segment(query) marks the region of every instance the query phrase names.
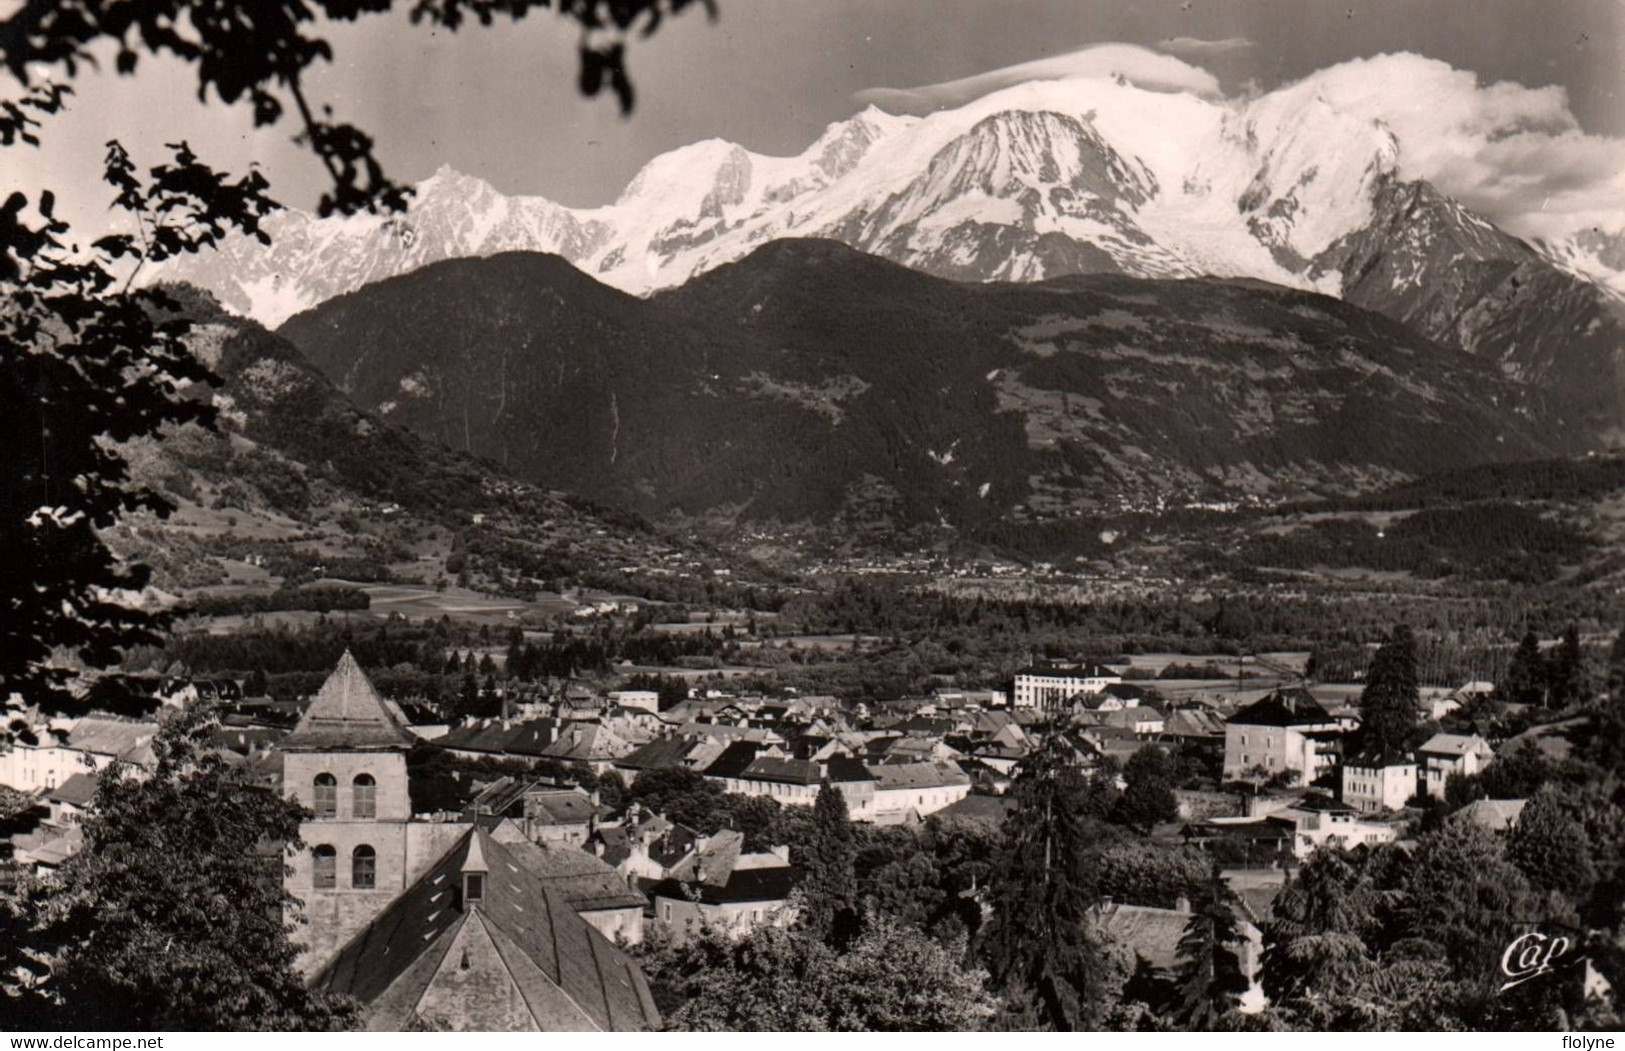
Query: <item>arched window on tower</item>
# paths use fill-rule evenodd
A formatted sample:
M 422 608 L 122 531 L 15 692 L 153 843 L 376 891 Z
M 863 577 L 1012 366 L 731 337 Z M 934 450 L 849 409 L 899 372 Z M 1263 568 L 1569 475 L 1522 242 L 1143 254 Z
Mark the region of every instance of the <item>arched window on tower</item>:
M 352 887 L 356 889 L 372 889 L 376 887 L 376 853 L 370 845 L 363 844 L 354 848 L 352 860 Z
M 316 817 L 337 817 L 337 781 L 333 774 L 323 773 L 317 775 L 314 781 L 314 792 L 313 809 Z
M 372 775 L 364 773 L 356 775 L 353 781 L 353 817 L 357 819 L 374 819 L 376 815 L 376 782 Z
M 313 848 L 313 887 L 319 890 L 334 889 L 336 885 L 336 850 L 332 845 L 322 844 Z

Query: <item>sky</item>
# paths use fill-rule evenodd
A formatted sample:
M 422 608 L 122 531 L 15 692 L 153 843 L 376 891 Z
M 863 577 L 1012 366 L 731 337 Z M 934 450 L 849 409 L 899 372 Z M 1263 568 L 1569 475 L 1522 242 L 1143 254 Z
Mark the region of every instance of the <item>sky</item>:
M 653 38 L 633 40 L 628 61 L 639 98 L 633 115 L 623 118 L 610 95 L 585 100 L 576 92 L 576 32 L 546 11 L 522 23 L 434 32 L 395 13 L 329 27 L 336 60 L 315 75 L 310 92 L 376 137 L 386 168 L 398 182 L 419 181 L 443 164 L 485 179 L 507 194 L 538 194 L 577 207 L 611 202 L 647 159 L 678 146 L 716 136 L 767 154 L 797 154 L 829 124 L 871 103 L 896 111 L 955 105 L 1023 78 L 1120 69 L 1138 83 L 1234 100 L 1314 75 L 1339 105 L 1388 120 L 1412 169 L 1520 234 L 1551 234 L 1600 216 L 1625 222 L 1625 0 L 1091 0 L 719 0 L 716 22 L 697 10 L 668 21 Z M 292 123 L 255 131 L 246 107 L 197 103 L 192 71 L 162 60 L 145 62 L 132 78 L 106 72 L 80 75 L 71 111 L 51 120 L 43 151 L 0 150 L 0 177 L 8 184 L 51 184 L 75 221 L 100 214 L 108 195 L 96 182 L 105 141 L 117 136 L 146 164 L 162 160 L 161 143 L 185 139 L 211 164 L 236 170 L 257 161 L 286 205 L 311 208 L 325 184 L 317 160 L 291 143 Z

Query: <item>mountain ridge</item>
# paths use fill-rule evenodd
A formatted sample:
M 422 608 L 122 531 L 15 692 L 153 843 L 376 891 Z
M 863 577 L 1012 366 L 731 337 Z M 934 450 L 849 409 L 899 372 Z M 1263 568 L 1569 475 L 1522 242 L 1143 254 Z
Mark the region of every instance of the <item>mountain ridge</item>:
M 866 508 L 899 527 L 1063 518 L 1091 511 L 1209 501 L 1290 499 L 1309 492 L 1361 491 L 1432 468 L 1541 456 L 1553 447 L 1537 435 L 1545 407 L 1488 363 L 1438 347 L 1388 318 L 1329 297 L 1245 280 L 1162 280 L 1081 274 L 1038 283 L 954 283 L 822 239 L 781 239 L 658 295 L 637 299 L 609 290 L 584 295 L 582 276 L 556 257 L 519 253 L 439 263 L 340 297 L 292 319 L 279 330 L 364 407 L 420 434 L 493 458 L 521 477 L 648 515 L 728 513 L 746 519 L 843 521 Z
M 1531 245 L 1496 228 L 1424 182 L 1405 177 L 1398 141 L 1382 123 L 1342 113 L 1303 83 L 1242 103 L 1224 103 L 1101 80 L 1074 79 L 1020 84 L 924 118 L 892 116 L 872 107 L 836 124 L 794 157 L 769 157 L 714 138 L 653 158 L 609 206 L 573 210 L 541 198 L 504 196 L 481 180 L 443 169 L 424 182 L 408 214 L 319 220 L 285 212 L 270 220 L 271 249 L 229 239 L 218 254 L 161 274 L 207 286 L 233 309 L 276 323 L 343 292 L 447 258 L 482 257 L 514 250 L 554 252 L 603 283 L 637 295 L 673 287 L 781 237 L 826 237 L 923 271 L 960 280 L 1042 280 L 1070 273 L 1120 273 L 1138 277 L 1245 277 L 1339 296 L 1415 326 L 1429 339 L 1487 358 L 1516 378 L 1542 384 L 1562 411 L 1553 420 L 1599 446 L 1625 442 L 1625 299 L 1599 275 L 1618 247 L 1601 235 L 1572 246 Z

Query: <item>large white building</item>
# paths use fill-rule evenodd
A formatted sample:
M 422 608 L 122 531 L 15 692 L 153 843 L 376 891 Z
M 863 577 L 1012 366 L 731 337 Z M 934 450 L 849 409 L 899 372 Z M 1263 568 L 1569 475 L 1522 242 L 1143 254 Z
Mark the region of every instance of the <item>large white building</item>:
M 1062 663 L 1050 662 L 1032 666 L 1017 672 L 1014 682 L 1013 707 L 1047 709 L 1065 706 L 1076 696 L 1099 694 L 1109 686 L 1123 682 L 1121 676 L 1109 667 L 1093 663 Z

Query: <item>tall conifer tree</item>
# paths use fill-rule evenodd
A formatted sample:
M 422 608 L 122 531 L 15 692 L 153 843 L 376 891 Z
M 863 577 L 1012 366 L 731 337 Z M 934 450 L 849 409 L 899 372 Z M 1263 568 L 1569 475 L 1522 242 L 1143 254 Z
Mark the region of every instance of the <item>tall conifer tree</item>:
M 1057 732 L 1050 731 L 1015 788 L 1016 807 L 1007 819 L 1002 861 L 992 896 L 992 915 L 983 931 L 981 949 L 995 989 L 1004 994 L 1006 1011 L 994 1024 L 1011 1028 L 1074 1031 L 1096 1027 L 1109 1006 L 1106 962 L 1088 912 L 1098 897 L 1088 858 L 1099 828 L 1086 817 L 1088 787 Z
M 1404 751 L 1408 746 L 1416 727 L 1419 702 L 1419 686 L 1415 640 L 1410 628 L 1402 624 L 1395 627 L 1376 653 L 1371 663 L 1360 701 L 1362 746 L 1368 752 Z

